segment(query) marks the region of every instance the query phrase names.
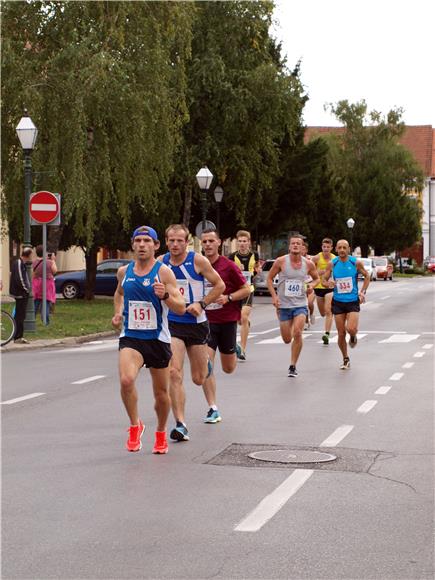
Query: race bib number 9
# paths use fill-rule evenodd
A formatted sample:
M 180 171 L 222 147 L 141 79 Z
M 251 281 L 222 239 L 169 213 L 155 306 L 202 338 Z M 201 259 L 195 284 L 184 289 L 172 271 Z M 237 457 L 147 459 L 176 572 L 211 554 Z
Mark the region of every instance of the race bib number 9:
M 303 281 L 297 280 L 287 279 L 289 280 L 285 280 L 285 296 L 290 297 L 300 297 L 303 295 L 304 283 Z
M 347 294 L 352 292 L 353 286 L 353 281 L 352 277 L 347 277 L 343 278 L 337 278 L 336 281 L 336 287 L 338 294 Z
M 179 280 L 177 279 L 176 281 L 178 289 L 179 289 L 180 293 L 184 299 L 185 303 L 188 304 L 190 303 L 189 284 L 188 280 Z
M 129 301 L 128 312 L 128 330 L 153 330 L 157 329 L 157 315 L 154 306 L 151 302 L 143 301 Z

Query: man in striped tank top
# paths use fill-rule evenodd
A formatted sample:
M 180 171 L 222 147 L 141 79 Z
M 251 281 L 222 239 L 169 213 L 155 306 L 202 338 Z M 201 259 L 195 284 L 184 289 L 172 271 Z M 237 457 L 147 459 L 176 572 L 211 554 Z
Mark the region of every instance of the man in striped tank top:
M 172 409 L 176 424 L 170 435 L 171 439 L 177 441 L 188 441 L 189 437 L 185 419 L 185 390 L 183 382 L 183 370 L 186 351 L 189 359 L 192 381 L 197 385 L 201 386 L 207 377 L 209 364 L 209 372 L 213 371 L 212 366 L 208 358 L 208 351 L 209 325 L 205 311 L 206 307 L 217 299 L 225 291 L 225 285 L 218 273 L 212 267 L 208 259 L 196 252 L 188 250 L 189 229 L 183 224 L 172 224 L 166 230 L 166 242 L 169 252 L 158 258 L 173 271 L 178 289 L 186 304 L 186 312 L 181 315 L 170 311 L 168 316 L 171 339 L 172 356 L 170 364 L 170 393 Z
M 278 317 L 280 322 L 280 331 L 284 343 L 291 344 L 291 359 L 288 374 L 289 378 L 298 376 L 296 366 L 303 344 L 302 335 L 306 318 L 308 314 L 308 306 L 307 295 L 312 293 L 314 288 L 319 283 L 319 277 L 316 268 L 312 262 L 302 256 L 303 248 L 303 237 L 298 234 L 291 234 L 289 241 L 289 253 L 276 259 L 269 272 L 267 282 L 269 291 L 271 295 L 273 304 L 277 310 Z M 277 293 L 273 286 L 273 279 L 278 274 Z M 306 283 L 307 276 L 311 276 L 311 281 Z
M 169 362 L 172 356 L 170 343 L 171 339 L 168 327 L 168 308 L 181 315 L 185 312 L 185 303 L 177 288 L 175 277 L 169 268 L 155 259 L 155 253 L 160 245 L 156 231 L 149 226 L 141 226 L 133 232 L 131 244 L 136 258 L 126 266 L 119 268 L 117 275 L 118 283 L 114 298 L 114 314 L 111 325 L 121 329 L 119 344 L 119 370 L 122 399 L 130 420 L 129 436 L 126 446 L 128 451 L 136 452 L 142 448 L 141 439 L 144 429 L 144 425 L 138 416 L 138 394 L 135 382 L 140 370 L 144 365 L 150 369 L 154 394 L 157 423 L 153 453 L 163 454 L 168 452 L 166 432 L 167 419 L 170 411 L 169 384 Z

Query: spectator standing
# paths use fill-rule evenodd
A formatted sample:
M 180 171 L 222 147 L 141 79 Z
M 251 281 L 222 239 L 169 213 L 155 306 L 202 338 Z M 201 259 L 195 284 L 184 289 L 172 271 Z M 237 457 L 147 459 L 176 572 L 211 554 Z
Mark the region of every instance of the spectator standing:
M 26 271 L 26 263 L 32 262 L 32 248 L 28 247 L 24 247 L 21 252 L 21 256 L 12 265 L 10 281 L 10 295 L 15 298 L 16 303 L 15 310 L 15 318 L 16 328 L 14 338 L 15 343 L 29 343 L 23 338 L 24 330 L 24 321 L 28 299 L 30 292 L 31 284 Z
M 32 268 L 33 270 L 32 289 L 34 299 L 35 317 L 41 309 L 41 318 L 44 322 L 42 315 L 43 285 L 43 246 L 39 244 L 36 248 L 37 257 L 33 262 Z M 52 253 L 47 253 L 46 268 L 46 323 L 49 324 L 49 316 L 53 309 L 56 300 L 56 296 L 54 276 L 58 270 Z

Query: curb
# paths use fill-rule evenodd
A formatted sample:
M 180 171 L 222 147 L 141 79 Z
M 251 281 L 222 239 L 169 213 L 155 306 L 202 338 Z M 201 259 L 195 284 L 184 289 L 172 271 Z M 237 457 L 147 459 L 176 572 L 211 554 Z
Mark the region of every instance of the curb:
M 13 351 L 28 350 L 33 350 L 55 346 L 78 345 L 94 340 L 109 337 L 114 337 L 118 336 L 117 331 L 105 331 L 103 332 L 75 337 L 69 337 L 58 339 L 40 339 L 32 341 L 28 344 L 16 344 L 12 342 L 0 349 L 2 353 Z

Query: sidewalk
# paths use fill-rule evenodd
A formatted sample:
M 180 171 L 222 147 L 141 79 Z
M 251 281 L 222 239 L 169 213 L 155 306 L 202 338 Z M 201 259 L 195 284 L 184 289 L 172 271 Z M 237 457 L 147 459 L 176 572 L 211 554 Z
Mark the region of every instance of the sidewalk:
M 4 353 L 9 351 L 24 350 L 33 350 L 42 348 L 58 346 L 75 345 L 109 337 L 116 337 L 119 333 L 116 331 L 104 331 L 106 332 L 97 333 L 75 337 L 69 337 L 61 339 L 39 339 L 32 341 L 28 344 L 16 344 L 12 341 L 7 345 L 1 348 L 1 352 Z

